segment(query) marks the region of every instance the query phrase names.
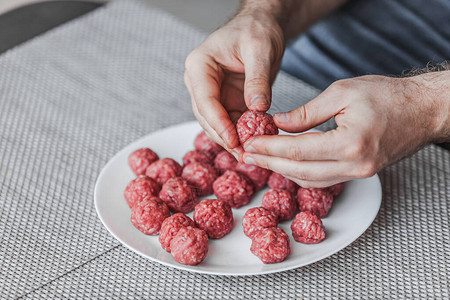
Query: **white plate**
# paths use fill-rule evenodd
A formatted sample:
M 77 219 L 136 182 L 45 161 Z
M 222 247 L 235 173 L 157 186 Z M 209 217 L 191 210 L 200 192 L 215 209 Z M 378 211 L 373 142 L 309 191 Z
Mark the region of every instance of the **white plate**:
M 211 240 L 207 257 L 199 266 L 188 266 L 177 263 L 172 256 L 161 248 L 157 236 L 148 236 L 143 234 L 132 225 L 130 221 L 131 212 L 123 195 L 126 186 L 135 177 L 128 165 L 128 157 L 134 150 L 144 147 L 152 148 L 160 157 L 171 157 L 181 163 L 183 154 L 193 149 L 193 142 L 196 135 L 202 130 L 196 122 L 188 122 L 154 132 L 128 145 L 109 161 L 99 175 L 95 189 L 95 206 L 100 219 L 113 236 L 130 249 L 154 261 L 177 268 L 195 272 L 222 275 L 250 275 L 263 274 L 283 271 L 307 265 L 325 258 L 337 252 L 354 241 L 370 226 L 377 214 L 381 203 L 381 185 L 377 175 L 370 178 L 359 180 L 354 180 L 348 183 L 343 193 L 336 199 L 327 217 L 322 220 L 327 232 L 327 238 L 319 244 L 310 245 L 298 243 L 293 240 L 290 229 L 291 220 L 279 224 L 291 238 L 291 255 L 283 262 L 275 264 L 263 264 L 258 257 L 254 256 L 250 251 L 251 240 L 243 234 L 241 219 L 246 210 L 252 207 L 260 206 L 263 195 L 268 188 L 264 189 L 257 193 L 249 204 L 238 209 L 233 209 L 235 225 L 231 233 L 219 240 Z M 192 213 L 187 214 L 192 217 Z

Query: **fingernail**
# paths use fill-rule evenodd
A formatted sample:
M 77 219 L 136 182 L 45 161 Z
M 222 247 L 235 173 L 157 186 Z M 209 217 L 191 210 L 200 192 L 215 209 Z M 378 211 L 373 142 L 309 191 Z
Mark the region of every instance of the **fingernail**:
M 276 113 L 274 117 L 280 122 L 285 122 L 289 121 L 290 116 L 289 115 L 288 113 Z
M 246 152 L 248 152 L 255 153 L 256 151 L 256 150 L 253 146 L 249 145 L 248 146 L 244 146 Z
M 255 165 L 256 164 L 254 159 L 250 156 L 246 156 L 248 157 L 245 157 L 244 162 L 247 164 Z
M 232 152 L 233 157 L 234 156 L 237 161 L 239 161 L 239 154 L 237 152 L 233 151 Z
M 256 95 L 251 98 L 251 105 L 254 106 L 264 106 L 268 104 L 268 101 L 266 96 L 264 95 Z

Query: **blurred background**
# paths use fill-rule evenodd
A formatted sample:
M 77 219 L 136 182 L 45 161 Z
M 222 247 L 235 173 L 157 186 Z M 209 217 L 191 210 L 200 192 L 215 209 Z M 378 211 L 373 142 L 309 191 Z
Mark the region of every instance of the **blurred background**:
M 44 32 L 106 4 L 109 0 L 0 0 L 0 54 Z M 141 0 L 150 4 L 174 15 L 178 18 L 192 25 L 203 32 L 212 32 L 226 22 L 236 11 L 239 5 L 239 0 Z
M 235 12 L 239 4 L 239 0 L 143 0 L 153 4 L 158 7 L 163 9 L 190 23 L 200 29 L 208 32 L 214 30 L 228 20 Z M 83 2 L 104 3 L 109 1 L 107 0 L 84 1 L 80 0 L 71 1 L 65 0 L 54 1 L 49 0 L 0 0 L 0 14 L 3 14 L 14 9 L 27 5 L 45 2 L 68 2 L 65 4 L 72 2 Z M 61 11 L 61 8 L 53 8 L 56 14 L 57 10 Z M 52 9 L 50 5 L 48 9 Z M 52 13 L 50 10 L 48 13 Z M 54 5 L 55 7 L 59 5 Z

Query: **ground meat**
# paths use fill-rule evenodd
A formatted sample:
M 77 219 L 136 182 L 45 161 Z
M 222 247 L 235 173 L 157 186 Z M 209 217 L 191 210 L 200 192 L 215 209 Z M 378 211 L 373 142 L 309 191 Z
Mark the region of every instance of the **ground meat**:
M 196 192 L 199 197 L 205 196 L 213 193 L 213 182 L 217 179 L 218 175 L 216 169 L 212 165 L 198 162 L 194 162 L 184 167 L 182 173 L 182 177 L 193 187 L 194 187 Z
M 274 227 L 270 228 L 266 228 L 259 231 L 255 234 L 252 240 L 251 251 L 252 253 L 260 258 L 264 264 L 274 263 L 278 263 L 284 261 L 290 253 L 290 244 L 288 235 L 281 228 Z
M 170 178 L 163 186 L 159 195 L 159 196 L 167 205 L 172 212 L 179 212 L 186 213 L 192 211 L 197 201 L 197 197 L 194 188 L 192 188 L 184 178 L 180 177 L 176 177 L 174 178 Z
M 208 234 L 209 238 L 216 239 L 221 238 L 227 234 L 232 231 L 233 225 L 233 217 L 231 208 L 228 204 L 223 201 L 219 200 L 214 200 L 206 199 L 208 200 L 203 200 L 195 206 L 194 216 L 193 217 L 196 224 L 198 228 L 203 229 Z
M 198 162 L 210 164 L 213 164 L 214 158 L 214 157 L 211 153 L 206 151 L 193 150 L 188 152 L 184 155 L 183 160 L 184 166 L 188 165 L 194 162 Z
M 263 188 L 267 182 L 269 177 L 271 173 L 271 171 L 260 167 L 255 165 L 246 164 L 238 163 L 235 168 L 235 171 L 243 175 L 244 175 L 251 180 L 254 186 L 255 190 L 255 192 Z
M 295 241 L 302 243 L 309 244 L 313 244 L 318 243 L 325 239 L 326 235 L 322 222 L 317 216 L 308 211 L 304 211 L 297 214 L 291 226 L 292 234 Z
M 155 235 L 159 233 L 161 225 L 166 218 L 170 216 L 170 212 L 166 204 L 156 197 L 148 197 L 137 203 L 132 207 L 131 214 L 131 221 L 134 226 L 138 229 L 145 234 L 150 235 Z
M 309 211 L 314 214 L 321 218 L 326 217 L 331 206 L 333 201 L 333 197 L 326 189 L 314 188 L 299 188 L 297 194 L 297 198 L 298 204 L 300 211 Z
M 269 114 L 262 112 L 253 111 L 249 110 L 244 113 L 239 119 L 236 126 L 239 138 L 240 143 L 243 145 L 249 138 L 253 136 L 264 135 L 278 135 L 278 129 L 274 122 L 273 117 Z
M 286 178 L 282 175 L 278 173 L 274 172 L 271 172 L 273 173 L 269 176 L 268 182 L 267 182 L 270 188 L 275 189 L 281 189 L 286 190 L 293 194 L 294 198 L 299 187 L 295 182 Z
M 180 176 L 182 171 L 182 167 L 174 160 L 170 158 L 165 158 L 157 161 L 153 163 L 148 167 L 146 171 L 146 175 L 154 180 L 161 185 L 162 185 L 170 178 L 176 177 Z
M 181 228 L 178 232 L 173 238 L 170 243 L 171 254 L 176 261 L 182 264 L 189 265 L 196 265 L 202 262 L 206 256 L 208 251 L 209 244 L 207 235 L 205 231 L 198 228 L 188 226 Z
M 137 176 L 142 175 L 144 175 L 148 166 L 159 159 L 158 155 L 155 152 L 148 148 L 143 148 L 135 151 L 128 157 L 128 161 L 129 165 L 132 170 Z
M 245 177 L 234 171 L 228 170 L 213 183 L 213 187 L 214 193 L 218 199 L 224 201 L 234 208 L 238 208 L 249 203 L 253 194 L 254 188 L 251 182 Z
M 328 192 L 329 192 L 335 197 L 339 196 L 341 194 L 345 187 L 345 183 L 343 182 L 341 183 L 340 183 L 330 186 L 327 188 Z
M 297 208 L 297 204 L 295 199 L 291 193 L 287 190 L 275 189 L 270 189 L 264 194 L 262 202 L 262 207 L 272 212 L 277 216 L 279 221 L 283 221 L 292 219 L 295 215 Z
M 195 228 L 195 224 L 191 218 L 182 213 L 177 213 L 165 219 L 162 223 L 159 235 L 159 241 L 163 249 L 170 253 L 171 251 L 170 247 L 170 243 L 173 238 L 178 232 L 181 228 L 190 226 Z
M 143 199 L 150 196 L 158 196 L 161 186 L 152 179 L 146 176 L 142 175 L 137 178 L 131 181 L 127 186 L 124 193 L 124 197 L 128 204 L 131 209 L 135 203 L 139 202 Z
M 214 166 L 220 173 L 224 173 L 227 170 L 234 170 L 238 162 L 234 156 L 227 151 L 225 150 L 219 153 L 216 157 L 214 161 Z
M 276 215 L 270 211 L 262 207 L 254 207 L 246 211 L 242 220 L 242 224 L 245 235 L 251 238 L 253 237 L 255 233 L 264 228 L 277 227 L 278 223 L 278 219 Z
M 209 152 L 214 156 L 218 154 L 219 152 L 223 150 L 223 148 L 218 144 L 214 142 L 209 139 L 204 131 L 203 130 L 196 138 L 194 142 L 194 146 L 196 150 Z

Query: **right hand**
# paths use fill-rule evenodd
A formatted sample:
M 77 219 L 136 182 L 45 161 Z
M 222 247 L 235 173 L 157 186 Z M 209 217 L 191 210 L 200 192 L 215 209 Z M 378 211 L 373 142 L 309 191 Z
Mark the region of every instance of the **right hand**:
M 186 60 L 184 79 L 192 99 L 192 108 L 195 116 L 209 137 L 229 151 L 236 157 L 241 157 L 243 151 L 238 139 L 235 124 L 240 115 L 248 109 L 259 111 L 266 111 L 270 108 L 271 100 L 271 88 L 280 66 L 285 44 L 283 33 L 273 16 L 260 12 L 249 14 L 239 14 L 222 27 L 213 33 L 199 46 L 190 53 Z

